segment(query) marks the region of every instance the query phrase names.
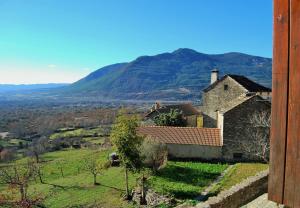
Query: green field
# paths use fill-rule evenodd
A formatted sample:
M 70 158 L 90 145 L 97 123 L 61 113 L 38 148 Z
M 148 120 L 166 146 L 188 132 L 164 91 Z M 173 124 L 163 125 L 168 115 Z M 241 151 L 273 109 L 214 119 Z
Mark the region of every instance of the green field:
M 211 164 L 207 163 L 187 162 L 175 162 L 169 161 L 166 167 L 159 171 L 157 175 L 150 177 L 148 181 L 150 187 L 151 187 L 156 191 L 160 193 L 170 195 L 180 199 L 192 199 L 197 196 L 211 183 L 229 166 L 225 164 Z
M 123 176 L 124 172 L 122 168 L 118 167 L 112 167 L 105 171 L 103 175 L 98 176 L 98 181 L 101 185 L 95 186 L 93 184 L 93 176 L 83 169 L 83 159 L 96 155 L 102 160 L 106 159 L 109 153 L 108 151 L 96 151 L 85 149 L 79 150 L 71 150 L 59 151 L 45 154 L 43 157 L 44 163 L 42 171 L 44 180 L 46 184 L 42 184 L 38 182 L 31 185 L 29 191 L 32 196 L 37 195 L 45 197 L 44 203 L 46 207 L 56 208 L 69 207 L 84 207 L 88 205 L 98 205 L 102 207 L 127 207 L 132 206 L 122 199 L 125 185 Z M 136 177 L 130 174 L 129 179 L 130 186 L 133 187 L 136 182 Z M 64 173 L 64 177 L 62 177 L 58 165 L 59 161 L 63 161 L 64 165 L 63 171 Z M 25 161 L 21 160 L 20 163 Z
M 81 137 L 93 137 L 98 135 L 102 133 L 103 131 L 104 130 L 100 127 L 92 129 L 87 129 L 81 128 L 69 131 L 61 132 L 52 134 L 50 137 L 51 141 L 52 140 L 60 138 L 64 138 Z
M 223 178 L 211 191 L 211 195 L 215 195 L 221 191 L 226 190 L 237 184 L 241 183 L 244 180 L 251 176 L 253 176 L 262 171 L 268 169 L 268 164 L 256 163 L 237 163 L 227 172 Z
M 28 141 L 20 139 L 16 139 L 14 138 L 12 139 L 0 139 L 0 145 L 3 147 L 18 147 L 22 142 L 22 145 L 27 145 L 25 144 L 30 143 Z
M 43 165 L 42 169 L 43 179 L 46 184 L 41 184 L 38 180 L 30 185 L 29 190 L 29 194 L 32 198 L 37 195 L 44 198 L 44 206 L 51 208 L 76 207 L 84 207 L 93 206 L 109 208 L 126 207 L 133 207 L 134 205 L 123 200 L 122 197 L 125 193 L 124 170 L 120 167 L 112 167 L 106 170 L 97 178 L 100 185 L 93 185 L 93 178 L 91 174 L 84 169 L 84 159 L 96 156 L 102 161 L 107 160 L 108 155 L 111 151 L 107 150 L 73 149 L 66 149 L 66 150 L 47 153 L 42 156 Z M 214 164 L 194 162 L 177 162 L 169 161 L 165 167 L 158 171 L 156 175 L 148 175 L 147 186 L 164 195 L 169 195 L 181 200 L 192 200 L 197 196 L 219 176 L 228 166 L 227 164 Z M 254 175 L 258 172 L 267 168 L 266 164 L 244 164 L 238 163 L 225 176 L 215 189 L 217 191 L 229 188 L 249 176 Z M 136 180 L 140 175 L 129 174 L 129 182 L 131 189 L 137 185 Z M 1 192 L 6 192 L 6 186 L 0 186 Z M 61 174 L 59 165 L 63 164 L 63 177 Z M 24 163 L 27 159 L 21 159 L 16 163 Z

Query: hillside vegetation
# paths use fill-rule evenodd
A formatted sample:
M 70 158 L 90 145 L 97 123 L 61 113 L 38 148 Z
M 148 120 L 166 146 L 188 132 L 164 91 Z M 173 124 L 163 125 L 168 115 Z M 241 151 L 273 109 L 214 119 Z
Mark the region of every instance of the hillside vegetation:
M 75 83 L 69 86 L 64 88 L 63 93 L 67 92 L 74 95 L 88 96 L 95 95 L 105 98 L 144 100 L 155 99 L 174 100 L 199 99 L 201 90 L 210 84 L 210 73 L 213 68 L 218 68 L 222 75 L 229 73 L 234 74 L 244 75 L 263 85 L 271 87 L 271 75 L 272 61 L 270 58 L 266 58 L 239 53 L 230 53 L 214 55 L 205 54 L 189 49 L 179 49 L 171 53 L 165 53 L 153 56 L 142 56 L 131 62 L 111 65 L 101 68 Z

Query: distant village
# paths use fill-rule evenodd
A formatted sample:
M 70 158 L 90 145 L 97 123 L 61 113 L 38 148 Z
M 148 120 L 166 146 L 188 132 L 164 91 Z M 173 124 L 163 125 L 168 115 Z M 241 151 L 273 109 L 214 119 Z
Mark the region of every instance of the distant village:
M 219 78 L 219 71 L 215 69 L 211 71 L 211 83 L 202 93 L 202 103 L 198 106 L 194 106 L 190 103 L 171 105 L 163 105 L 162 103 L 156 102 L 145 116 L 142 126 L 137 129 L 139 134 L 156 140 L 167 145 L 169 158 L 227 161 L 231 162 L 240 161 L 268 161 L 269 149 L 269 136 L 272 90 L 240 75 L 228 74 Z M 174 111 L 179 112 L 184 121 L 184 125 L 159 125 L 155 124 L 155 120 L 158 116 L 173 113 Z

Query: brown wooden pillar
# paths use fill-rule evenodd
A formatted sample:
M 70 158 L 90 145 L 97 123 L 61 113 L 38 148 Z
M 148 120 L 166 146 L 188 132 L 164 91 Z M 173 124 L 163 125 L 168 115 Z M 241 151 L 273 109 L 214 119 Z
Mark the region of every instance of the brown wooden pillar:
M 274 0 L 274 17 L 273 66 L 272 115 L 271 138 L 269 190 L 269 199 L 279 203 L 287 205 L 291 207 L 300 208 L 300 0 Z

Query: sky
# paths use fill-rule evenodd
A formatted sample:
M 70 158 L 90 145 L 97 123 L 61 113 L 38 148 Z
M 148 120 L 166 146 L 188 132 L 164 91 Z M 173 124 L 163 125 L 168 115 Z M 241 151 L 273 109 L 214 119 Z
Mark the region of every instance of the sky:
M 0 0 L 0 84 L 70 83 L 79 80 L 93 71 L 106 65 L 123 62 L 129 62 L 142 55 L 154 55 L 165 52 L 171 52 L 179 48 L 190 48 L 203 53 L 216 54 L 228 52 L 239 52 L 266 57 L 272 57 L 272 0 Z

